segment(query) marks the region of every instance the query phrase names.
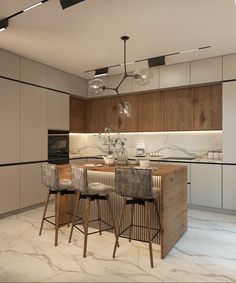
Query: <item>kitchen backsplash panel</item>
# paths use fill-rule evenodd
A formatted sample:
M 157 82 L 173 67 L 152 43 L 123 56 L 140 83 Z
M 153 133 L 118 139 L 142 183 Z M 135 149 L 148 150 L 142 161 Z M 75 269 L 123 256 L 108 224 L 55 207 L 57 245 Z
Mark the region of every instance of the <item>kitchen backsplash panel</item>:
M 145 142 L 147 154 L 150 152 L 158 152 L 164 156 L 183 157 L 198 157 L 206 155 L 209 150 L 222 150 L 222 131 L 202 131 L 200 132 L 173 132 L 151 133 L 129 133 L 121 134 L 121 136 L 127 139 L 126 146 L 129 156 L 131 157 L 135 155 L 135 146 L 136 142 L 141 141 Z M 104 145 L 104 141 L 97 134 L 70 134 L 70 155 L 103 155 L 108 153 L 108 146 Z

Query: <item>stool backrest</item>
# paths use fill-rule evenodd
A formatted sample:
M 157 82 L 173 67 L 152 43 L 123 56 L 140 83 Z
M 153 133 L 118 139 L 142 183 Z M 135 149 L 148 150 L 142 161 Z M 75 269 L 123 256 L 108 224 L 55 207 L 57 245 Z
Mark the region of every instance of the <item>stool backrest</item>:
M 128 197 L 132 197 L 149 199 L 153 198 L 152 189 L 152 171 L 149 169 L 143 169 L 123 168 L 117 168 L 115 171 L 115 189 L 117 194 Z
M 41 170 L 42 182 L 46 187 L 54 189 L 58 189 L 59 187 L 59 183 L 58 170 L 56 166 L 57 165 L 52 164 L 44 163 L 41 166 Z
M 83 168 L 73 165 L 72 166 L 72 188 L 79 191 L 84 194 L 88 194 L 88 187 L 87 174 L 87 170 Z

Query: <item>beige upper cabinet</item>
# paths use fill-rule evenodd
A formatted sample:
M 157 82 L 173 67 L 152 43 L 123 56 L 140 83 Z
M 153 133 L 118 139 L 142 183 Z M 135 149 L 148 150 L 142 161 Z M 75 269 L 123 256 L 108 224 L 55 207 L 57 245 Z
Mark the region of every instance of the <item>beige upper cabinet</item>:
M 165 88 L 181 86 L 190 85 L 190 63 L 182 63 L 180 64 L 170 65 L 164 66 L 160 68 L 160 88 Z
M 19 154 L 20 132 L 20 100 L 19 87 L 19 83 L 11 81 L 4 79 L 0 79 L 0 128 L 1 136 L 0 159 L 0 164 L 8 163 L 12 163 L 19 162 Z
M 68 73 L 62 71 L 54 68 L 48 67 L 48 87 L 57 90 L 62 91 L 83 97 L 87 97 L 87 88 L 88 90 L 87 80 L 84 79 Z
M 21 112 L 20 117 L 21 127 L 20 158 L 22 162 L 27 161 L 47 160 L 47 90 L 37 87 L 21 84 L 20 92 L 21 94 Z
M 3 76 L 15 79 L 19 79 L 20 75 L 20 56 L 17 55 L 6 51 L 1 49 L 0 50 L 0 76 Z
M 133 79 L 133 81 L 132 86 L 133 84 L 133 91 L 136 92 L 152 90 L 160 88 L 159 87 L 159 68 L 157 67 L 153 68 L 151 68 L 150 67 L 149 72 L 151 72 L 153 77 L 152 81 L 148 84 L 144 86 L 141 86 L 137 84 Z
M 69 95 L 61 93 L 54 91 L 50 91 L 49 89 L 48 94 L 48 129 L 69 130 Z
M 215 82 L 222 81 L 223 74 L 222 73 L 222 58 L 221 56 L 219 57 L 215 57 L 201 60 L 193 61 L 190 63 L 191 67 L 191 84 L 198 84 L 211 82 Z
M 21 64 L 20 65 L 20 77 L 21 81 L 23 81 L 27 82 L 41 86 L 47 87 L 47 66 L 44 65 L 32 60 L 28 59 L 24 57 L 21 57 L 20 60 Z
M 224 56 L 223 57 L 223 80 L 227 80 L 236 79 L 236 54 L 232 54 Z

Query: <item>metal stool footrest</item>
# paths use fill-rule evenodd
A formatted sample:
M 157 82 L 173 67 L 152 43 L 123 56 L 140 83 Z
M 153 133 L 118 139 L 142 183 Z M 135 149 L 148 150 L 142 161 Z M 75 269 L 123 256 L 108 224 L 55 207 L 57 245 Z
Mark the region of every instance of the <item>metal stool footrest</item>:
M 120 231 L 119 237 L 124 238 L 125 238 L 129 239 L 130 237 L 125 235 L 121 235 L 123 234 L 129 229 L 132 227 L 136 227 L 144 229 L 147 229 L 147 227 L 145 226 L 133 224 L 128 226 L 121 232 Z M 160 229 L 158 228 L 151 228 L 152 231 L 156 231 L 153 237 L 152 238 L 152 242 L 156 236 L 157 237 L 160 232 Z M 148 242 L 148 240 L 143 240 L 139 238 L 137 238 L 131 237 L 132 240 L 135 240 L 143 242 Z
M 101 232 L 108 231 L 114 228 L 114 227 L 105 221 L 101 219 L 96 219 L 88 221 L 88 223 L 100 221 L 110 227 L 104 229 L 93 232 L 88 233 L 88 235 L 96 234 L 97 233 Z M 74 224 L 74 227 L 82 233 L 85 234 L 84 231 L 80 229 L 77 225 L 82 225 L 86 223 L 84 222 L 80 222 L 82 223 L 78 223 Z
M 51 216 L 48 216 L 44 218 L 45 221 L 55 226 L 55 222 L 53 222 L 47 219 L 54 218 L 55 218 L 55 215 Z M 61 227 L 65 225 L 72 223 L 70 221 L 69 223 L 68 222 L 64 223 L 63 223 L 58 226 Z M 68 214 L 72 216 L 73 216 L 73 214 L 69 212 L 65 213 L 61 215 L 68 215 Z M 75 217 L 80 220 L 82 219 L 82 218 L 78 216 Z

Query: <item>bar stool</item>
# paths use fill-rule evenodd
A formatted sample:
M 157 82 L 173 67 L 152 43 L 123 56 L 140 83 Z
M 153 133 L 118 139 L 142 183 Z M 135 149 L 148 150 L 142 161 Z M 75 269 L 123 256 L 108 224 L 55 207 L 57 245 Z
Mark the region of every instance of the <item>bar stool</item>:
M 43 234 L 42 233 L 43 225 L 45 220 L 51 224 L 55 225 L 55 246 L 59 245 L 58 244 L 58 232 L 59 226 L 62 226 L 66 224 L 59 224 L 60 200 L 62 195 L 75 194 L 75 190 L 72 190 L 72 183 L 70 179 L 59 179 L 57 165 L 45 163 L 41 165 L 42 183 L 49 189 L 44 209 L 39 235 Z M 50 216 L 46 217 L 47 210 L 49 201 L 51 195 L 56 195 L 55 206 L 56 204 L 55 214 L 54 216 Z M 52 222 L 48 219 L 55 217 L 55 223 Z M 66 213 L 69 214 L 69 212 Z
M 115 189 L 111 186 L 106 185 L 102 183 L 92 182 L 88 183 L 87 170 L 78 166 L 72 165 L 72 185 L 73 189 L 77 190 L 77 196 L 72 225 L 69 240 L 69 244 L 71 241 L 74 227 L 84 234 L 84 243 L 83 256 L 86 257 L 87 249 L 87 243 L 88 235 L 98 233 L 101 235 L 103 231 L 107 231 L 113 229 L 116 235 L 116 229 L 113 211 L 111 202 L 110 197 L 110 193 L 115 192 Z M 106 200 L 108 205 L 109 211 L 113 226 L 101 219 L 100 200 Z M 86 199 L 86 206 L 84 220 L 82 223 L 76 223 L 77 212 L 79 208 L 81 198 L 82 199 Z M 96 199 L 97 205 L 97 211 L 98 219 L 90 220 L 90 207 L 91 201 L 95 201 Z M 94 222 L 98 220 L 99 230 L 94 232 L 88 233 L 88 226 L 90 222 Z M 107 224 L 108 228 L 106 229 L 101 229 L 101 223 Z M 77 226 L 82 224 L 84 227 L 84 231 Z
M 115 172 L 115 187 L 116 193 L 123 197 L 123 202 L 120 214 L 119 223 L 117 228 L 116 239 L 113 254 L 113 258 L 115 258 L 116 250 L 119 236 L 123 234 L 125 231 L 129 230 L 129 241 L 131 241 L 132 234 L 134 226 L 139 226 L 133 224 L 135 207 L 135 204 L 143 205 L 145 206 L 146 222 L 146 230 L 148 238 L 150 258 L 151 267 L 154 267 L 153 262 L 152 241 L 160 232 L 160 218 L 158 201 L 161 192 L 160 188 L 152 187 L 152 169 L 143 169 L 121 168 L 117 168 Z M 121 232 L 120 231 L 122 224 L 126 205 L 131 205 L 131 224 L 127 227 Z M 151 228 L 151 214 L 150 203 L 154 203 L 156 208 L 157 218 L 158 222 L 157 224 L 157 228 Z M 152 236 L 152 230 L 155 230 L 156 232 L 154 236 Z

